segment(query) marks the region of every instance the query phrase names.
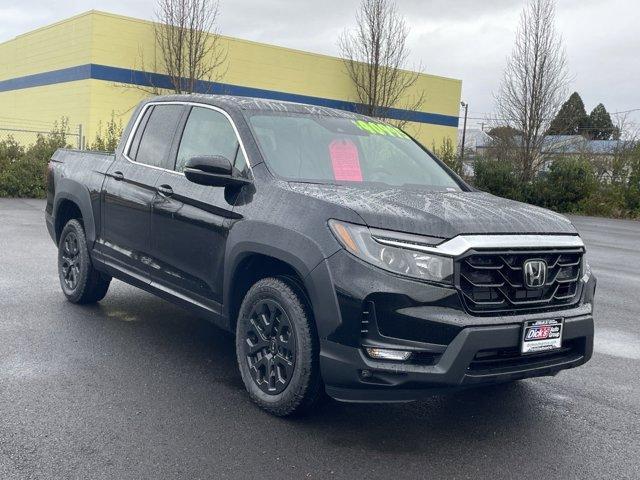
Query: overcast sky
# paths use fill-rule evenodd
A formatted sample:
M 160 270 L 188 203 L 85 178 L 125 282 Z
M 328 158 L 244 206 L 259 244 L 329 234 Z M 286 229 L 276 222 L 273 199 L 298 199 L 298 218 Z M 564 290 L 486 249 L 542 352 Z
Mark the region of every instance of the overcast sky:
M 469 117 L 482 117 L 493 112 L 493 95 L 499 83 L 507 56 L 510 52 L 523 0 L 398 0 L 398 4 L 410 27 L 411 64 L 422 65 L 427 73 L 463 79 L 463 99 L 470 104 Z M 563 37 L 573 81 L 569 89 L 580 92 L 588 112 L 601 101 L 610 112 L 640 109 L 640 3 L 636 0 L 557 0 L 557 26 Z M 345 27 L 353 24 L 359 0 L 221 0 L 220 30 L 222 34 L 310 51 L 337 55 L 336 38 Z M 19 34 L 90 9 L 97 9 L 147 19 L 154 19 L 154 0 L 83 0 L 79 1 L 25 0 L 0 0 L 0 43 Z M 640 111 L 632 114 L 634 122 L 640 123 Z

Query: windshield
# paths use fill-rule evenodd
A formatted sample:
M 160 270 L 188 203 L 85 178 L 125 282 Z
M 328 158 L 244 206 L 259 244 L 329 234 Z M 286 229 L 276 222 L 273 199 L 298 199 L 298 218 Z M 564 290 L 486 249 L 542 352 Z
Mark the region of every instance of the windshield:
M 290 180 L 319 183 L 372 182 L 395 186 L 417 186 L 435 190 L 460 191 L 460 186 L 435 160 L 432 156 L 398 128 L 377 121 L 292 113 L 260 112 L 249 116 L 249 123 L 269 168 L 277 176 Z

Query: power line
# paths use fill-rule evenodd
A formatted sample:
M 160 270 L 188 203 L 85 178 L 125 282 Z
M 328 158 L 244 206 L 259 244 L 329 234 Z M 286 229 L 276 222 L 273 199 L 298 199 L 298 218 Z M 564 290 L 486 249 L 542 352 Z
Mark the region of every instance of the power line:
M 640 111 L 640 108 L 636 108 L 628 110 L 615 112 L 610 112 L 610 115 L 618 115 L 628 113 L 637 112 L 635 111 Z
M 515 117 L 497 117 L 490 113 L 476 113 L 473 115 L 483 115 L 482 117 L 476 116 L 468 116 L 468 120 L 484 120 L 482 121 L 490 120 L 505 121 L 516 120 L 520 120 Z M 614 112 L 607 112 L 611 115 L 618 115 L 640 111 L 640 108 L 635 108 L 627 110 Z M 464 118 L 463 114 L 456 117 L 456 118 L 460 119 Z M 553 118 L 548 118 L 544 120 L 553 120 Z

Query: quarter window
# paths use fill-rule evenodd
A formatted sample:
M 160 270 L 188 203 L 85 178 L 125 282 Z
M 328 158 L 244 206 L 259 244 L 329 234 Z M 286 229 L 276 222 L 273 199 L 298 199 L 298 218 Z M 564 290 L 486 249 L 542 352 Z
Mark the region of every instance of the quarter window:
M 148 107 L 144 112 L 141 119 L 138 123 L 137 128 L 133 137 L 131 144 L 127 153 L 130 159 L 136 160 L 137 153 L 140 143 L 141 138 L 148 119 L 154 107 Z
M 198 156 L 209 156 L 220 155 L 226 157 L 238 171 L 243 171 L 247 163 L 234 130 L 226 116 L 215 110 L 199 107 L 193 107 L 185 126 L 178 152 L 175 171 L 182 172 L 188 159 Z

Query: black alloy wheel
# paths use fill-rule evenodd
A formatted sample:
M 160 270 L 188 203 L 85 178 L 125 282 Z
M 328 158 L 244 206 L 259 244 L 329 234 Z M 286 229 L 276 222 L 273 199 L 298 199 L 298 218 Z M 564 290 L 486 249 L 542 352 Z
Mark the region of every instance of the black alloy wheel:
M 71 230 L 64 238 L 62 245 L 61 258 L 62 279 L 69 290 L 75 290 L 78 284 L 80 274 L 81 262 L 77 233 Z
M 77 219 L 70 219 L 62 230 L 58 247 L 58 270 L 61 287 L 64 294 L 69 301 L 80 304 L 94 303 L 103 299 L 107 292 L 111 279 L 107 274 L 98 271 L 93 267 L 82 223 Z
M 280 394 L 288 385 L 293 375 L 296 359 L 296 345 L 293 325 L 284 309 L 275 301 L 271 299 L 265 299 L 255 304 L 249 316 L 249 324 L 245 332 L 245 340 L 247 347 L 245 351 L 246 360 L 254 382 L 264 393 L 271 395 Z

